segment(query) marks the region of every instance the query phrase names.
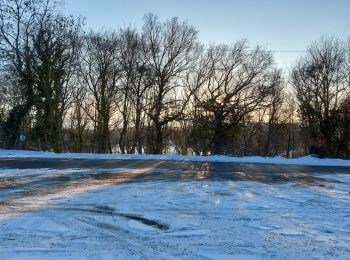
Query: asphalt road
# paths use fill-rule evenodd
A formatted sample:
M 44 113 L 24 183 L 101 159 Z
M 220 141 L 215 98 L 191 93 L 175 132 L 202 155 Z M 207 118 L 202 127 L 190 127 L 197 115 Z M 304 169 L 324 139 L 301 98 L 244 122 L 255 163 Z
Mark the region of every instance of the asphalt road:
M 79 180 L 83 180 L 91 178 L 108 179 L 121 177 L 127 175 L 127 169 L 134 170 L 148 169 L 143 173 L 128 179 L 131 181 L 155 181 L 159 180 L 168 181 L 201 179 L 222 180 L 247 180 L 267 182 L 278 182 L 289 181 L 302 182 L 310 184 L 316 181 L 322 181 L 322 174 L 343 173 L 350 174 L 350 167 L 318 166 L 286 165 L 270 164 L 236 163 L 206 162 L 173 161 L 143 160 L 108 160 L 76 159 L 43 159 L 21 158 L 2 158 L 0 161 L 0 169 L 36 169 L 40 168 L 59 169 L 67 169 L 74 168 L 98 170 L 98 173 L 82 174 L 65 175 L 62 181 Z M 126 170 L 121 172 L 112 170 L 111 169 L 122 168 Z M 3 181 L 0 174 L 0 183 Z M 108 170 L 104 174 L 103 169 Z

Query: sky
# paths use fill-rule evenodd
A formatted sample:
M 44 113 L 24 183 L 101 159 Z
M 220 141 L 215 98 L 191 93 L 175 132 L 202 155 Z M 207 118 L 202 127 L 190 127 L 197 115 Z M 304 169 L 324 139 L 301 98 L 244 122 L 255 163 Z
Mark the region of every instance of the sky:
M 102 28 L 109 29 L 116 29 L 126 26 L 141 27 L 144 14 L 151 12 L 159 16 L 162 20 L 174 17 L 185 20 L 199 30 L 198 39 L 205 44 L 214 43 L 220 43 L 231 44 L 240 39 L 245 38 L 254 46 L 258 43 L 274 51 L 275 59 L 278 66 L 288 69 L 303 53 L 297 51 L 305 51 L 308 45 L 322 36 L 328 35 L 343 38 L 350 37 L 350 0 L 345 0 L 65 0 L 65 4 L 62 8 L 64 13 L 82 16 L 86 18 L 86 28 L 97 30 Z

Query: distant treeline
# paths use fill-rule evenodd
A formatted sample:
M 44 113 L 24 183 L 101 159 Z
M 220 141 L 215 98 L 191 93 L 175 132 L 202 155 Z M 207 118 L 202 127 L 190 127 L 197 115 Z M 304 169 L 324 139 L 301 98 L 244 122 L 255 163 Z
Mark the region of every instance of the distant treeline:
M 241 40 L 231 45 L 215 45 L 205 46 L 198 41 L 198 31 L 192 26 L 175 18 L 161 22 L 154 14 L 145 14 L 142 28 L 127 27 L 113 31 L 84 31 L 82 19 L 63 15 L 54 0 L 1 0 L 0 5 L 0 147 L 11 149 L 23 148 L 61 152 L 91 152 L 152 153 L 205 154 L 262 155 L 266 156 L 281 155 L 289 157 L 309 153 L 325 156 L 349 158 L 350 126 L 350 42 L 328 37 L 324 37 L 310 45 L 306 52 L 294 66 L 291 72 L 284 72 L 275 65 L 272 52 L 260 46 L 250 46 L 246 40 Z

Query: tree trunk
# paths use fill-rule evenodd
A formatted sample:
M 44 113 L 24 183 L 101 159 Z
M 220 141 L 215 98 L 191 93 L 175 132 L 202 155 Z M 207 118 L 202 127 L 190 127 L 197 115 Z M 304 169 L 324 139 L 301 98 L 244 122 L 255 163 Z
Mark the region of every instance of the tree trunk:
M 138 154 L 142 154 L 142 143 L 141 126 L 141 107 L 138 99 L 137 104 L 136 114 L 135 125 L 135 134 L 133 146 L 133 150 L 135 151 L 135 147 L 138 153 Z
M 223 120 L 222 113 L 220 112 L 214 114 L 214 133 L 212 141 L 213 149 L 213 154 L 217 154 L 221 155 L 224 154 L 224 145 L 225 141 L 223 129 Z
M 154 154 L 162 154 L 163 150 L 163 145 L 164 139 L 162 129 L 162 125 L 157 124 L 156 126 L 155 124 L 155 141 L 153 151 Z

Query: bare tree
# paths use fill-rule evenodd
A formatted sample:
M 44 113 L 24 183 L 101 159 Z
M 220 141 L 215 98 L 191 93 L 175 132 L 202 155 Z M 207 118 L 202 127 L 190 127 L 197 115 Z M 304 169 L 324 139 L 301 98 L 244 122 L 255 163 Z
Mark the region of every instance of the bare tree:
M 253 50 L 247 50 L 247 41 L 239 41 L 231 47 L 224 45 L 216 46 L 212 46 L 208 51 L 209 66 L 213 68 L 209 78 L 196 95 L 198 104 L 202 109 L 202 113 L 207 113 L 205 127 L 211 130 L 211 139 L 210 143 L 212 152 L 216 154 L 223 154 L 229 152 L 231 143 L 227 140 L 234 140 L 235 132 L 238 128 L 240 124 L 247 115 L 267 104 L 266 101 L 278 84 L 279 80 L 279 72 L 274 70 L 271 53 L 258 47 Z
M 120 135 L 119 145 L 122 153 L 129 152 L 134 154 L 136 150 L 140 155 L 143 151 L 143 133 L 142 135 L 145 114 L 144 111 L 146 93 L 154 80 L 148 67 L 147 55 L 145 55 L 146 49 L 141 35 L 136 30 L 129 28 L 120 31 L 120 41 L 118 51 L 118 60 L 122 76 L 121 81 L 120 88 L 122 95 L 120 108 L 122 117 L 122 127 Z
M 117 52 L 118 38 L 116 34 L 107 32 L 103 33 L 90 33 L 85 39 L 83 55 L 81 57 L 80 73 L 81 79 L 81 84 L 86 87 L 88 92 L 87 99 L 85 102 L 90 103 L 91 110 L 86 110 L 86 111 L 95 124 L 96 139 L 97 147 L 97 152 L 101 153 L 106 152 L 112 152 L 109 129 L 111 119 L 117 110 L 116 100 L 115 99 L 118 94 L 118 86 L 117 84 L 120 77 L 117 60 Z
M 73 90 L 73 100 L 68 118 L 70 119 L 69 132 L 70 132 L 71 148 L 74 152 L 84 152 L 84 148 L 90 144 L 87 142 L 86 133 L 88 130 L 89 118 L 85 111 L 89 109 L 84 109 L 84 101 L 86 98 L 87 93 L 86 89 L 79 85 Z
M 282 135 L 281 133 L 282 127 L 286 124 L 288 120 L 291 115 L 289 114 L 284 106 L 285 102 L 285 98 L 284 87 L 282 79 L 279 73 L 273 76 L 278 77 L 272 80 L 276 85 L 271 94 L 268 106 L 266 107 L 267 117 L 267 130 L 265 143 L 263 147 L 263 156 L 273 156 L 277 155 L 283 149 L 279 149 L 278 145 Z
M 198 54 L 197 31 L 191 26 L 186 23 L 180 23 L 176 17 L 161 23 L 155 15 L 150 14 L 145 16 L 145 23 L 143 29 L 143 36 L 145 52 L 146 57 L 149 62 L 148 66 L 151 71 L 154 78 L 154 82 L 150 89 L 149 102 L 146 111 L 152 121 L 154 133 L 152 148 L 151 152 L 157 154 L 162 153 L 164 144 L 165 127 L 170 123 L 180 119 L 191 95 L 187 90 L 185 85 L 181 83 L 181 79 L 185 76 L 185 72 L 192 66 Z
M 324 155 L 326 154 L 330 155 L 335 154 L 337 144 L 339 141 L 337 136 L 338 112 L 339 105 L 344 96 L 346 86 L 345 82 L 346 78 L 345 52 L 343 43 L 336 39 L 332 38 L 321 38 L 319 41 L 315 42 L 308 48 L 308 52 L 298 63 L 294 68 L 292 74 L 292 82 L 299 105 L 299 112 L 302 128 L 309 141 L 309 147 L 314 147 L 312 153 L 317 153 L 317 150 Z

